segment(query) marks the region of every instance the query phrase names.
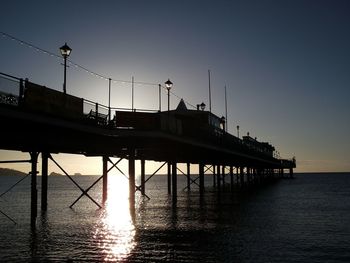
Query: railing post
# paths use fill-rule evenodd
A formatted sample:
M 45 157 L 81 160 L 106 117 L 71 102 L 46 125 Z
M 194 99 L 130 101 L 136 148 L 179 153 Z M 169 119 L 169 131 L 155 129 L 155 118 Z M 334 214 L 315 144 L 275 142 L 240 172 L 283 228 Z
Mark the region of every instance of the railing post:
M 20 79 L 19 95 L 19 99 L 18 104 L 21 105 L 23 101 L 24 95 L 24 86 L 23 79 Z

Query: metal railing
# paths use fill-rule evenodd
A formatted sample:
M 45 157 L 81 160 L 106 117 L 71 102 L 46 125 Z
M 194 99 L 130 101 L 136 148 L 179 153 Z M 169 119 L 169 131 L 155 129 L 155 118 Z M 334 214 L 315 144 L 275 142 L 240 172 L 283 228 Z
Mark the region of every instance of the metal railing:
M 3 73 L 0 73 L 0 103 L 14 106 L 18 106 L 20 100 L 23 95 L 23 80 Z

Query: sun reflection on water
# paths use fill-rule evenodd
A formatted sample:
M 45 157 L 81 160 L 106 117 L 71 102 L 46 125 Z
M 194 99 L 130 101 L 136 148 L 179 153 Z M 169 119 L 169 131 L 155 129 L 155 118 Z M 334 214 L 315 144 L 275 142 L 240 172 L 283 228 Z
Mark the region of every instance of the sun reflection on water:
M 114 262 L 124 260 L 131 252 L 136 244 L 134 239 L 135 235 L 135 229 L 130 212 L 129 198 L 129 192 L 128 181 L 124 178 L 120 176 L 109 176 L 108 181 L 108 199 L 101 215 L 101 219 L 97 228 L 96 228 L 94 237 L 97 241 L 99 246 L 102 250 L 105 261 L 110 261 Z

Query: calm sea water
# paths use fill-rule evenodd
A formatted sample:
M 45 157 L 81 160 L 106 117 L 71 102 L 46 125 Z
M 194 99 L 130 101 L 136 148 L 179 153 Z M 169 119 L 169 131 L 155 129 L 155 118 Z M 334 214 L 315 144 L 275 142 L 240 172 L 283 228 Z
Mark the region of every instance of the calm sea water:
M 197 188 L 191 192 L 181 191 L 185 183 L 185 177 L 179 177 L 179 192 L 177 209 L 172 208 L 170 199 L 166 192 L 166 177 L 154 176 L 147 184 L 147 193 L 151 199 L 147 200 L 138 196 L 135 213 L 131 213 L 128 202 L 128 182 L 123 176 L 109 176 L 109 196 L 106 208 L 100 209 L 85 196 L 70 210 L 69 205 L 80 195 L 80 191 L 65 177 L 49 177 L 48 213 L 44 214 L 38 213 L 37 231 L 30 231 L 30 177 L 26 178 L 22 183 L 0 199 L 0 209 L 16 221 L 17 226 L 0 213 L 0 262 L 95 262 L 103 261 L 130 262 L 350 262 L 350 174 L 298 174 L 295 180 L 283 180 L 253 191 L 240 193 L 223 193 L 219 195 L 211 189 L 212 179 L 207 177 L 205 199 L 200 203 Z M 0 180 L 0 193 L 5 190 L 21 177 L 3 176 Z M 97 177 L 88 176 L 73 177 L 86 189 Z M 100 182 L 89 193 L 100 202 Z

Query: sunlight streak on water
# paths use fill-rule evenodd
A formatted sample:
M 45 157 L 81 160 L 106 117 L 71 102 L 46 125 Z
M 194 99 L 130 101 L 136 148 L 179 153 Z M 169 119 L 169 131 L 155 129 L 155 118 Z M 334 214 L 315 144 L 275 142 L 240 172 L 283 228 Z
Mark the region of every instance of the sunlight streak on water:
M 119 261 L 125 259 L 135 247 L 136 243 L 134 239 L 135 235 L 135 229 L 130 212 L 129 200 L 128 181 L 124 178 L 120 176 L 110 176 L 108 179 L 108 198 L 104 209 L 101 215 L 101 219 L 98 226 L 96 228 L 94 237 L 97 241 L 98 245 L 102 250 L 102 251 L 105 256 L 104 261 Z

